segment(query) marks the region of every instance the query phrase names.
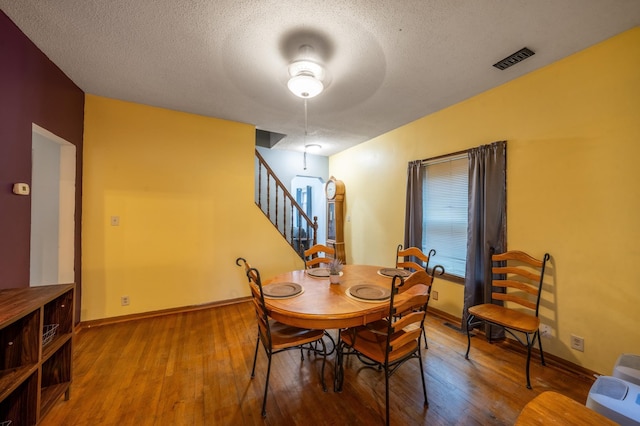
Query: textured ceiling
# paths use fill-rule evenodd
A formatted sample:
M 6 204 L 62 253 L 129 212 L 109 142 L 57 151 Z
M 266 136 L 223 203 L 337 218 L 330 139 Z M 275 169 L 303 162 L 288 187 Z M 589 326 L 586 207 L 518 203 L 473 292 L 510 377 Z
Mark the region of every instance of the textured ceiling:
M 165 0 L 143 1 L 119 0 L 0 0 L 0 7 L 32 41 L 84 91 L 91 94 L 253 124 L 259 129 L 286 134 L 275 148 L 302 150 L 305 143 L 303 101 L 287 90 L 287 66 L 302 44 L 311 44 L 322 59 L 328 72 L 326 92 L 308 101 L 308 143 L 322 144 L 320 155 L 331 155 L 539 68 L 640 24 L 640 0 L 326 0 L 310 2 L 287 0 Z M 530 59 L 500 72 L 491 65 L 525 46 L 536 52 Z

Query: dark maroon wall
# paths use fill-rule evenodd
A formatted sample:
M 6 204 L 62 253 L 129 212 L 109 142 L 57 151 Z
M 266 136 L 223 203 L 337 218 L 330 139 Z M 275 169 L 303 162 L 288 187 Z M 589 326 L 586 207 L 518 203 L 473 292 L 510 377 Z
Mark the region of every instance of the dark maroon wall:
M 29 287 L 30 235 L 31 197 L 12 194 L 12 184 L 19 182 L 31 183 L 31 164 L 32 122 L 75 145 L 77 154 L 76 177 L 76 212 L 75 271 L 76 283 L 80 288 L 80 261 L 83 121 L 84 117 L 84 93 L 20 31 L 4 13 L 0 10 L 0 288 Z

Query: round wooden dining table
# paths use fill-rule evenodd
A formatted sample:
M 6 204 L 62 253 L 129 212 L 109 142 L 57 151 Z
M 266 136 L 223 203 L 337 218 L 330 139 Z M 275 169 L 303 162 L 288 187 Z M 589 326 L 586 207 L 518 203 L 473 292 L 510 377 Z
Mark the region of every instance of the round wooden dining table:
M 344 265 L 339 284 L 331 284 L 328 277 L 317 277 L 312 275 L 313 269 L 291 271 L 277 275 L 270 279 L 265 281 L 264 287 L 279 283 L 295 283 L 301 285 L 303 289 L 302 293 L 290 298 L 264 298 L 271 317 L 276 320 L 289 325 L 305 328 L 318 329 L 334 329 L 352 327 L 366 324 L 386 317 L 389 313 L 389 303 L 388 299 L 376 302 L 359 300 L 349 295 L 347 291 L 351 286 L 368 284 L 390 289 L 393 277 L 380 274 L 384 267 L 365 265 Z

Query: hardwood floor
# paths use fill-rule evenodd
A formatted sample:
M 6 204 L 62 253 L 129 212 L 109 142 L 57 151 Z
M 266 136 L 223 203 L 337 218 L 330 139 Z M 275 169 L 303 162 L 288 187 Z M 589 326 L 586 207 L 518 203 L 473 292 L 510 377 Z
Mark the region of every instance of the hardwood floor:
M 380 371 L 365 368 L 354 358 L 345 365 L 345 383 L 342 393 L 333 392 L 333 355 L 327 363 L 326 379 L 330 391 L 323 392 L 320 383 L 321 358 L 306 355 L 301 363 L 298 350 L 279 354 L 273 357 L 266 420 L 260 414 L 267 360 L 261 348 L 254 380 L 250 376 L 257 331 L 253 308 L 248 301 L 210 309 L 83 329 L 75 337 L 73 381 L 70 401 L 60 400 L 42 421 L 42 425 L 343 425 L 384 424 L 384 376 Z M 418 363 L 414 360 L 407 362 L 390 379 L 391 423 L 399 425 L 512 425 L 525 404 L 543 391 L 554 390 L 584 404 L 593 379 L 549 365 L 543 368 L 536 357 L 531 360 L 532 391 L 527 389 L 524 374 L 525 355 L 485 341 L 483 337 L 473 338 L 470 360 L 465 360 L 466 336 L 445 325 L 442 318 L 429 315 L 426 323 L 429 349 L 423 352 L 429 403 L 429 409 L 423 407 Z

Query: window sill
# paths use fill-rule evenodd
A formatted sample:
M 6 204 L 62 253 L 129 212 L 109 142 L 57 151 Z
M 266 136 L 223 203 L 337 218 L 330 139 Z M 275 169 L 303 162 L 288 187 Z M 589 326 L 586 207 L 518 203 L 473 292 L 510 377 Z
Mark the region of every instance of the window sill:
M 446 272 L 442 275 L 436 275 L 436 277 L 455 283 L 464 285 L 465 281 L 465 278 L 459 276 L 448 274 Z

